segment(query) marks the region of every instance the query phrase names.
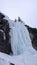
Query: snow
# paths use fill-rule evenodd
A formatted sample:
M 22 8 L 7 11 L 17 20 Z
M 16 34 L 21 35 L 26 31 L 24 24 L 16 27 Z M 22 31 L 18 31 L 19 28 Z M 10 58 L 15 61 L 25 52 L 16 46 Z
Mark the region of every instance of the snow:
M 32 48 L 34 47 L 32 47 L 30 38 L 29 33 L 27 29 L 24 25 L 23 23 L 17 21 L 17 22 L 12 21 L 8 18 L 4 18 L 7 19 L 9 21 L 10 27 L 11 28 L 10 32 L 11 40 L 11 47 L 13 51 L 13 55 L 8 55 L 0 52 L 0 65 L 10 65 L 10 63 L 14 63 L 16 65 L 37 65 L 37 51 L 34 51 L 36 50 Z
M 2 60 L 3 63 L 0 65 L 4 65 L 5 62 L 5 65 L 8 65 L 10 63 L 14 63 L 16 65 L 37 65 L 37 55 L 32 55 L 27 52 L 24 56 L 24 54 L 22 55 L 23 54 L 16 56 L 10 56 L 6 54 L 0 52 L 0 64 Z

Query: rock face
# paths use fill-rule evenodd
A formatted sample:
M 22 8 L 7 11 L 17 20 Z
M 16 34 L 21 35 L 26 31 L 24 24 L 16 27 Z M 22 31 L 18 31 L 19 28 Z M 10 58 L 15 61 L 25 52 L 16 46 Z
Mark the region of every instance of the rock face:
M 37 29 L 35 28 L 30 27 L 27 25 L 25 25 L 27 28 L 29 32 L 32 44 L 33 47 L 36 51 L 37 49 Z
M 5 53 L 10 54 L 11 50 L 10 41 L 9 42 L 10 38 L 9 33 L 10 31 L 9 24 L 7 20 L 2 18 L 6 17 L 1 13 L 0 14 L 0 51 Z

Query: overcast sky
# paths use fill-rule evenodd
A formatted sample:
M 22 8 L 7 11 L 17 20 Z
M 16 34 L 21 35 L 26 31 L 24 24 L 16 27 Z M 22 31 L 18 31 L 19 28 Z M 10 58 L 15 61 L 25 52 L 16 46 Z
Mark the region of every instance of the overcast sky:
M 0 0 L 0 11 L 8 16 L 9 16 L 10 19 L 14 20 L 16 18 L 17 19 L 19 15 L 21 18 L 25 23 L 25 24 L 29 24 L 28 25 L 33 27 L 37 27 L 37 0 Z

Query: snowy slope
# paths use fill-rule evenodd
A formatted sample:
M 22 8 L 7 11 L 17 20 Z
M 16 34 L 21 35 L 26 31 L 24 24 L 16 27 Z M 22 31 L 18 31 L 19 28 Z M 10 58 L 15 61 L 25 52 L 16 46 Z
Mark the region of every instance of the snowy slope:
M 37 65 L 37 55 L 31 55 L 27 52 L 24 56 L 24 53 L 23 55 L 15 56 L 11 56 L 4 54 L 0 52 L 0 65 L 5 65 L 3 64 L 8 65 L 10 64 L 8 63 L 14 63 L 16 65 Z M 26 56 L 26 54 L 27 54 L 27 55 Z
M 16 65 L 37 65 L 37 51 L 35 51 L 32 47 L 30 37 L 27 29 L 24 25 L 23 23 L 16 21 L 18 22 L 14 22 L 9 19 L 10 18 L 4 18 L 7 19 L 9 22 L 10 26 L 11 30 L 10 29 L 11 41 L 11 47 L 13 51 L 13 57 L 12 55 L 8 55 L 0 52 L 0 65 L 10 65 L 10 63 L 14 63 Z M 14 43 L 15 43 L 15 44 L 14 45 Z
M 5 64 L 6 65 L 6 64 L 8 65 L 7 63 L 14 63 L 15 65 L 18 65 L 19 64 L 19 65 L 22 65 L 23 64 L 24 65 L 24 63 L 22 62 L 22 55 L 21 56 L 19 55 L 19 56 L 9 56 L 9 55 L 0 52 L 0 60 L 2 60 L 2 62 L 5 61 L 5 62 L 8 62 Z M 0 62 L 1 63 L 1 61 Z M 2 63 L 3 64 L 3 63 Z

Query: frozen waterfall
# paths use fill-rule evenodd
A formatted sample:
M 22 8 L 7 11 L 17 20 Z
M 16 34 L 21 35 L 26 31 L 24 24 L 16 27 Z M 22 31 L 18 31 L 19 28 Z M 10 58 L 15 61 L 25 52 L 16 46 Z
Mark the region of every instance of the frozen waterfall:
M 17 21 L 17 22 L 12 23 L 15 25 L 13 26 L 12 27 L 10 35 L 11 33 L 11 46 L 13 53 L 13 55 L 18 55 L 28 52 L 32 54 L 34 54 L 34 51 L 36 54 L 36 51 L 32 48 L 32 44 L 30 38 L 29 33 L 27 29 L 24 25 L 23 23 Z

